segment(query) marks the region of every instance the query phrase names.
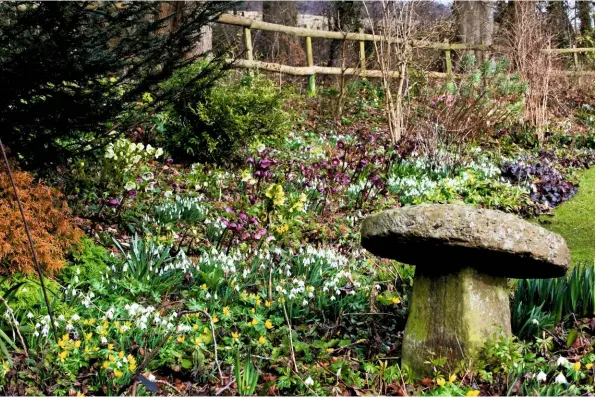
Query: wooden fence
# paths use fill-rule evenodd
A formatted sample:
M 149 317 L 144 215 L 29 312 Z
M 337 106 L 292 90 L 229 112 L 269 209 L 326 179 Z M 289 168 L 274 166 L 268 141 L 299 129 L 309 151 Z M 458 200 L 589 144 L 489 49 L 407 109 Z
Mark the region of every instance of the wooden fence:
M 222 24 L 238 26 L 243 28 L 246 59 L 234 60 L 234 66 L 244 68 L 252 68 L 298 76 L 308 76 L 308 94 L 313 97 L 316 93 L 315 75 L 343 75 L 367 77 L 383 77 L 383 70 L 367 70 L 366 65 L 365 41 L 382 41 L 392 43 L 403 43 L 403 39 L 370 34 L 365 34 L 361 29 L 359 33 L 347 32 L 347 33 L 288 26 L 260 21 L 224 13 L 219 18 L 217 22 Z M 305 38 L 307 66 L 291 66 L 254 60 L 251 29 L 288 34 Z M 312 38 L 318 38 L 344 40 L 359 41 L 359 67 L 344 68 L 315 66 L 313 61 Z M 446 72 L 426 72 L 430 78 L 458 78 L 453 72 L 451 58 L 451 51 L 458 51 L 467 50 L 503 52 L 502 48 L 480 44 L 450 43 L 447 39 L 443 42 L 434 42 L 422 40 L 408 40 L 407 45 L 413 48 L 430 49 L 444 51 Z M 593 74 L 593 72 L 581 72 L 577 71 L 579 64 L 578 53 L 587 52 L 594 52 L 594 48 L 574 48 L 564 49 L 546 49 L 542 52 L 554 54 L 573 54 L 576 71 L 572 72 L 564 71 L 553 71 L 554 74 Z M 391 70 L 387 75 L 392 78 L 400 77 L 400 72 Z

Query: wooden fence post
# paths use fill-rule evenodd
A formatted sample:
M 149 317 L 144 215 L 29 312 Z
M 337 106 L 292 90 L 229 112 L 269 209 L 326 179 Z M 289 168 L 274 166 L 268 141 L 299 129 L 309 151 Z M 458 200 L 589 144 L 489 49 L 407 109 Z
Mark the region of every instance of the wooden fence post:
M 246 57 L 248 61 L 253 61 L 253 49 L 251 36 L 251 32 L 250 28 L 248 28 L 244 27 L 243 30 L 245 43 L 246 53 Z
M 447 74 L 450 75 L 452 74 L 452 66 L 451 55 L 451 51 L 448 47 L 445 51 L 446 71 Z M 449 41 L 450 40 L 446 39 L 444 40 L 445 44 L 449 45 Z
M 359 43 L 360 55 L 360 66 L 362 70 L 366 70 L 366 61 L 365 46 L 365 42 L 361 40 Z M 363 34 L 364 32 L 363 28 L 360 28 L 359 31 L 360 34 Z
M 312 39 L 309 35 L 306 38 L 306 45 L 307 67 L 314 67 L 313 57 L 312 46 Z M 316 96 L 316 82 L 315 80 L 316 78 L 314 73 L 308 76 L 308 89 L 307 91 L 309 96 L 312 97 Z
M 576 52 L 573 53 L 574 59 L 575 70 L 578 71 L 579 69 L 579 60 L 578 53 Z M 572 47 L 574 50 L 576 47 L 576 45 L 574 43 Z

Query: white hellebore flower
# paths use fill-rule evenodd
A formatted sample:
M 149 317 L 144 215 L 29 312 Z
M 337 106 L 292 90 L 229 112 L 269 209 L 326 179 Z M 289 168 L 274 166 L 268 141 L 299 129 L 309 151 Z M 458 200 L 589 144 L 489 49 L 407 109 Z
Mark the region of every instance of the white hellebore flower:
M 568 361 L 567 359 L 563 357 L 559 357 L 559 359 L 557 361 L 557 366 L 568 366 Z
M 566 384 L 568 383 L 567 380 L 563 374 L 564 373 L 561 373 L 555 378 L 555 382 L 559 384 Z
M 538 325 L 539 323 L 540 322 L 536 319 L 533 319 L 532 322 L 534 325 Z
M 536 379 L 538 382 L 542 382 L 546 381 L 547 377 L 547 376 L 542 370 L 537 376 L 536 374 Z
M 313 380 L 310 376 L 304 381 L 305 385 L 309 387 L 314 385 L 314 381 Z

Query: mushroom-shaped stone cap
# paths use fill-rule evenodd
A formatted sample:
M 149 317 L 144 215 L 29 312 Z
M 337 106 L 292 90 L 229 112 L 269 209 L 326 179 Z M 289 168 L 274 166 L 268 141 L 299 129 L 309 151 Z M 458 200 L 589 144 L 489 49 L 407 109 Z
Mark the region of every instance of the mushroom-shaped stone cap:
M 566 272 L 569 261 L 569 250 L 563 238 L 559 235 L 512 215 L 499 211 L 475 208 L 470 206 L 446 204 L 428 204 L 392 209 L 368 217 L 363 221 L 361 229 L 361 245 L 375 255 L 400 261 L 407 264 L 419 266 L 421 271 L 428 274 L 468 267 L 475 268 L 480 272 L 496 276 L 515 278 L 550 278 L 563 276 Z

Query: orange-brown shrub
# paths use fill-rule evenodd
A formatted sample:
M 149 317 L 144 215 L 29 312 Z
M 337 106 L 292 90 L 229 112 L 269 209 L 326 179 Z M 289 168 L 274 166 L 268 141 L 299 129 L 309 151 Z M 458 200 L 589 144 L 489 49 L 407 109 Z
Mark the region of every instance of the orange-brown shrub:
M 33 178 L 29 173 L 17 171 L 13 173 L 15 181 L 42 270 L 46 275 L 51 276 L 63 267 L 65 262 L 65 256 L 71 247 L 81 239 L 82 233 L 72 222 L 70 211 L 60 192 L 55 189 L 33 182 Z M 4 169 L 0 173 L 0 273 L 7 274 L 18 272 L 29 273 L 33 272 L 35 268 L 23 222 L 9 177 Z

